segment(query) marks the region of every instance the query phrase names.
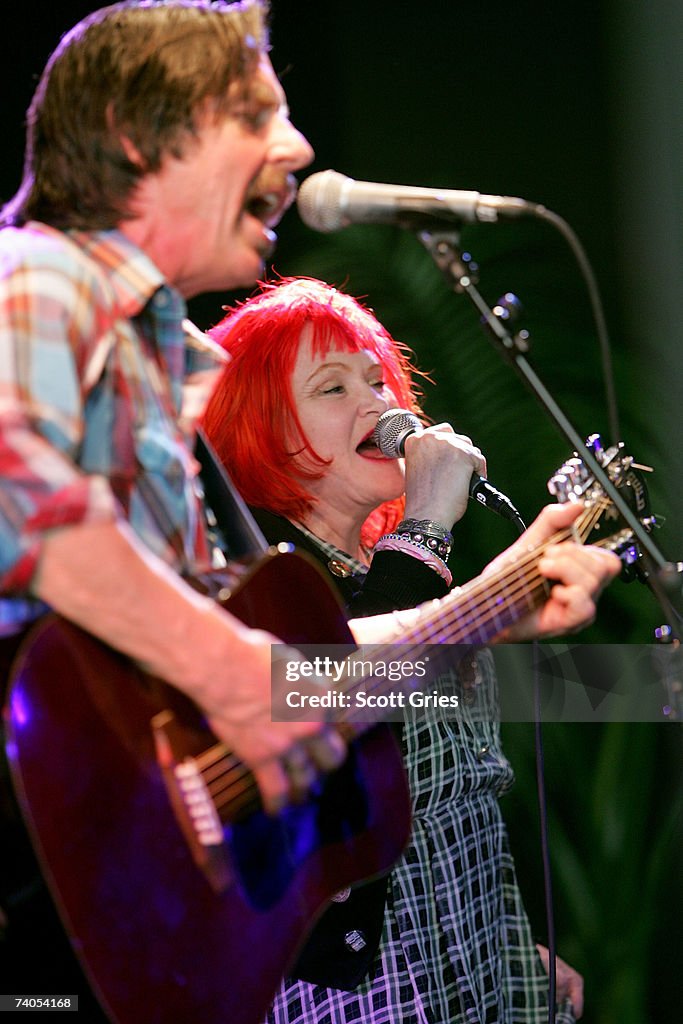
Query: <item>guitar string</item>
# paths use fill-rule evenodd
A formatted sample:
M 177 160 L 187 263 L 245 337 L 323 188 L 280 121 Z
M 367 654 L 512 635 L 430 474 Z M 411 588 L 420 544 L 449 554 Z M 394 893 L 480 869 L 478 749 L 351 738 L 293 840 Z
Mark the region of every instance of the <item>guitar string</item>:
M 246 797 L 252 801 L 251 793 L 256 790 L 255 783 L 250 771 L 232 754 L 228 752 L 223 744 L 217 744 L 198 759 L 227 766 L 224 770 L 211 776 L 213 781 L 209 785 L 209 791 L 217 797 L 227 788 L 228 792 L 223 798 L 217 801 L 217 808 L 221 809 L 229 805 L 235 806 L 235 802 Z M 534 576 L 520 576 L 519 570 L 523 568 L 551 543 L 559 543 L 568 537 L 576 534 L 576 525 L 574 530 L 563 531 L 558 533 L 543 545 L 531 550 L 517 567 L 518 571 L 515 586 L 515 594 L 529 588 L 524 586 L 527 579 Z M 490 577 L 485 578 L 479 586 L 474 586 L 469 597 L 476 596 L 483 591 L 489 592 L 493 580 L 509 575 L 509 566 Z M 462 592 L 456 601 L 457 607 L 447 610 L 446 614 L 438 617 L 438 621 L 443 625 L 462 615 Z M 580 526 L 589 532 L 602 510 L 591 506 L 590 515 L 582 515 Z M 425 627 L 419 624 L 410 634 L 413 638 L 434 636 L 434 630 L 425 632 Z M 225 780 L 217 787 L 216 781 L 232 774 L 236 775 L 233 781 Z M 535 590 L 539 582 L 546 583 L 542 578 L 537 578 Z M 386 685 L 386 679 L 375 684 L 381 686 Z M 495 613 L 490 615 L 490 619 L 495 622 Z M 470 601 L 470 613 L 473 606 Z M 610 503 L 604 502 L 606 508 Z M 485 604 L 491 600 L 487 597 Z
M 218 788 L 215 784 L 209 787 L 219 810 L 230 804 L 235 811 L 237 801 L 243 802 L 247 800 L 253 802 L 252 793 L 255 789 L 254 781 L 248 769 L 232 755 L 226 755 L 223 745 L 218 744 L 210 758 L 214 761 L 222 759 L 229 766 L 226 772 L 219 773 L 218 777 L 233 774 L 237 777 L 231 782 L 226 778 Z M 549 543 L 558 542 L 564 538 L 564 534 L 557 534 Z M 518 579 L 515 590 L 519 591 L 524 579 Z M 488 590 L 493 577 L 485 581 Z M 456 613 L 462 614 L 461 601 Z M 227 793 L 223 799 L 217 799 L 227 789 Z M 534 555 L 542 548 L 528 554 Z M 447 615 L 443 617 L 447 620 L 452 616 Z M 529 562 L 529 556 L 525 561 Z M 420 634 L 420 630 L 414 632 Z M 503 575 L 507 575 L 504 570 Z
M 217 743 L 195 759 L 217 809 L 222 810 L 229 806 L 235 811 L 237 803 L 256 802 L 257 787 L 251 771 L 221 743 Z M 418 623 L 409 633 L 412 644 L 406 645 L 409 652 L 417 651 L 426 642 L 444 634 L 444 629 L 463 615 L 463 597 L 467 597 L 467 615 L 483 606 L 486 612 L 480 621 L 487 625 L 493 623 L 498 631 L 502 626 L 496 622 L 497 608 L 491 608 L 491 591 L 495 590 L 494 584 L 499 584 L 511 575 L 511 567 L 507 566 L 489 576 L 477 581 L 465 595 L 462 590 L 454 595 L 454 599 L 432 623 Z M 611 504 L 605 498 L 593 505 L 578 519 L 572 528 L 560 531 L 543 544 L 530 550 L 515 567 L 512 587 L 507 586 L 507 606 L 518 604 L 520 595 L 527 597 L 548 582 L 534 570 L 540 554 L 549 546 L 579 535 L 588 536 L 601 514 Z M 371 689 L 387 685 L 383 678 L 370 684 Z M 466 622 L 460 629 L 461 635 L 468 629 Z M 604 546 L 609 541 L 598 541 L 596 546 Z M 435 631 L 434 623 L 440 627 Z M 536 606 L 532 600 L 530 607 Z

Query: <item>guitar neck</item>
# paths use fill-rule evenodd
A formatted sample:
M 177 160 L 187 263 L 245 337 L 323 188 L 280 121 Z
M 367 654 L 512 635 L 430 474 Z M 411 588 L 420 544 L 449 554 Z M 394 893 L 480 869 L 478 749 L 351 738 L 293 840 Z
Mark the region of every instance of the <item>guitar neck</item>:
M 507 628 L 544 603 L 549 594 L 550 584 L 539 572 L 538 563 L 547 547 L 571 539 L 582 543 L 594 527 L 596 520 L 596 510 L 588 507 L 570 528 L 559 532 L 544 543 L 509 561 L 503 568 L 474 580 L 453 592 L 445 598 L 422 607 L 413 625 L 402 635 L 395 637 L 391 642 L 372 646 L 371 658 L 361 649 L 348 660 L 348 671 L 339 686 L 350 698 L 338 718 L 352 724 L 357 733 L 375 723 L 367 721 L 367 711 L 363 710 L 361 723 L 357 710 L 356 694 L 371 690 L 375 697 L 398 693 L 409 694 L 417 689 L 424 689 L 434 681 L 434 672 L 426 673 L 417 681 L 409 673 L 402 679 L 379 677 L 374 672 L 356 672 L 359 663 L 385 664 L 398 659 L 407 664 L 428 656 L 432 645 L 454 645 L 483 646 Z
M 427 608 L 414 626 L 401 641 L 402 646 L 456 643 L 483 645 L 526 614 L 540 606 L 548 596 L 548 584 L 535 567 L 531 570 L 526 561 L 492 577 L 478 578 L 456 591 L 440 602 L 435 611 Z
M 435 644 L 444 652 L 444 645 L 483 646 L 509 626 L 544 603 L 549 593 L 549 583 L 538 571 L 538 562 L 548 546 L 570 539 L 583 543 L 601 514 L 594 506 L 585 510 L 570 528 L 560 531 L 543 544 L 507 561 L 500 569 L 472 581 L 439 601 L 432 602 L 416 610 L 414 622 L 405 632 L 384 643 L 371 645 L 371 653 L 361 647 L 334 664 L 334 679 L 330 677 L 330 689 L 343 697 L 329 709 L 329 719 L 348 738 L 360 735 L 387 718 L 384 702 L 374 714 L 356 699 L 362 690 L 376 697 L 399 695 L 406 697 L 419 690 L 425 690 L 443 670 L 443 659 L 427 657 Z M 224 762 L 239 775 L 239 797 L 220 810 L 221 819 L 227 820 L 244 810 L 252 809 L 259 800 L 253 776 L 220 742 L 205 752 L 204 758 Z M 418 678 L 411 674 L 378 676 L 376 666 L 381 664 L 417 662 L 421 657 L 430 662 L 430 669 Z

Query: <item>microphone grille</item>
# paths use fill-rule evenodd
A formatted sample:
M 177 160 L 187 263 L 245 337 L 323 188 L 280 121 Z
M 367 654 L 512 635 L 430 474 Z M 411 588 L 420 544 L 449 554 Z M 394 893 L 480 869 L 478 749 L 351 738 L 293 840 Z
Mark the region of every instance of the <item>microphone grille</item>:
M 418 417 L 410 411 L 402 409 L 390 409 L 380 415 L 373 434 L 373 440 L 383 455 L 388 458 L 398 458 L 403 456 L 403 447 L 406 437 L 411 433 L 423 429 L 422 424 Z
M 306 225 L 314 230 L 327 233 L 337 230 L 342 227 L 341 202 L 345 183 L 353 180 L 333 170 L 327 170 L 310 175 L 300 186 L 297 196 L 297 206 L 300 217 Z

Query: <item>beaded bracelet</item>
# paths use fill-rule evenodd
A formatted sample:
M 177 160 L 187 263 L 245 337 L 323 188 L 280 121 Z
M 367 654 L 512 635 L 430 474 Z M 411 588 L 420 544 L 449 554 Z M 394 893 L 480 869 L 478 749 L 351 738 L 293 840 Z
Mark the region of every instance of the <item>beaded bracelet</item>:
M 407 538 L 396 533 L 383 535 L 375 545 L 374 551 L 397 551 L 418 558 L 441 576 L 450 589 L 452 582 L 452 574 L 445 562 L 435 551 L 424 544 Z
M 394 532 L 406 538 L 425 545 L 446 561 L 449 557 L 453 543 L 453 537 L 450 531 L 438 523 L 430 520 L 418 520 L 409 518 L 401 521 Z

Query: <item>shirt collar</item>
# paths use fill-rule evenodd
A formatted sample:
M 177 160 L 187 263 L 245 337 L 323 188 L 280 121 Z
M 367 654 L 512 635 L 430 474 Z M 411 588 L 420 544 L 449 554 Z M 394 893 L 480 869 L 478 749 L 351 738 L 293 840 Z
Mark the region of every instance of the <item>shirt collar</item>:
M 132 317 L 140 313 L 157 290 L 166 284 L 162 273 L 145 253 L 116 229 L 101 231 L 68 230 L 67 234 L 95 263 L 101 266 L 110 281 L 122 314 L 127 317 Z

